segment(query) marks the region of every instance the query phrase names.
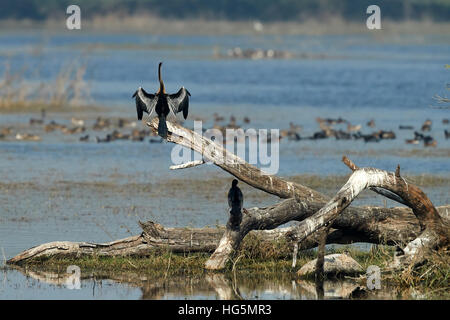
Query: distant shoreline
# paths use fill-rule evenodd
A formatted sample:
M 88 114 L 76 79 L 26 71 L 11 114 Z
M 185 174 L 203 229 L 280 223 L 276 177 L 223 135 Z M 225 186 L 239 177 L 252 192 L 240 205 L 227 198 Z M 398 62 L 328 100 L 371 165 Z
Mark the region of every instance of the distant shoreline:
M 433 34 L 450 35 L 450 22 L 436 22 L 429 20 L 400 21 L 382 20 L 382 30 L 368 30 L 364 19 L 360 22 L 347 22 L 340 18 L 332 18 L 322 21 L 313 19 L 302 22 L 272 22 L 264 23 L 257 21 L 238 21 L 190 19 L 183 20 L 167 19 L 147 15 L 133 16 L 126 16 L 109 14 L 104 16 L 99 16 L 82 20 L 82 29 L 70 31 L 65 28 L 66 17 L 62 16 L 58 19 L 53 18 L 40 22 L 29 20 L 0 20 L 0 34 L 15 31 L 76 32 L 133 33 L 149 33 L 157 35 L 169 35 L 173 34 L 180 35 L 324 35 L 357 34 L 391 35 L 402 34 Z

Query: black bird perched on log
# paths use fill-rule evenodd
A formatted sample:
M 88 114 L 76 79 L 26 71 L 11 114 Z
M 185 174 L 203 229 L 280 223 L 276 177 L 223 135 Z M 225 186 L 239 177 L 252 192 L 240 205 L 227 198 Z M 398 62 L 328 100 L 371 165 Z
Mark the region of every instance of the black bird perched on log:
M 160 86 L 158 90 L 155 94 L 148 94 L 143 88 L 139 87 L 132 97 L 135 98 L 138 120 L 141 120 L 143 116 L 143 112 L 149 114 L 149 120 L 151 120 L 155 112 L 159 119 L 158 130 L 158 135 L 166 139 L 168 132 L 166 120 L 169 115 L 175 117 L 177 113 L 183 111 L 184 120 L 188 115 L 189 100 L 190 92 L 182 86 L 176 94 L 166 94 L 164 84 L 161 75 L 161 70 L 162 62 L 159 62 L 158 75 Z
M 230 209 L 231 207 L 230 213 L 231 217 L 229 222 L 230 222 L 232 228 L 234 229 L 238 228 L 242 219 L 243 196 L 243 195 L 239 187 L 237 187 L 238 182 L 235 178 L 232 182 L 232 186 L 229 191 L 228 194 L 228 202 Z

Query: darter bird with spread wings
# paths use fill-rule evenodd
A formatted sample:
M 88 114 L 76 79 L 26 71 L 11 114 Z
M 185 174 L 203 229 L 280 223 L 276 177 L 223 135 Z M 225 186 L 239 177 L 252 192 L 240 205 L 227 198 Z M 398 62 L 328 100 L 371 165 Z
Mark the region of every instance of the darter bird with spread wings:
M 186 88 L 182 87 L 180 89 L 176 94 L 166 94 L 164 84 L 161 75 L 161 70 L 162 62 L 159 62 L 158 75 L 160 86 L 157 92 L 154 94 L 147 93 L 141 86 L 131 97 L 135 98 L 138 120 L 141 120 L 144 112 L 148 114 L 149 120 L 156 116 L 159 118 L 158 131 L 158 135 L 165 139 L 167 138 L 168 132 L 166 120 L 169 116 L 175 118 L 177 113 L 183 111 L 183 116 L 185 120 L 188 114 L 189 100 L 190 93 Z

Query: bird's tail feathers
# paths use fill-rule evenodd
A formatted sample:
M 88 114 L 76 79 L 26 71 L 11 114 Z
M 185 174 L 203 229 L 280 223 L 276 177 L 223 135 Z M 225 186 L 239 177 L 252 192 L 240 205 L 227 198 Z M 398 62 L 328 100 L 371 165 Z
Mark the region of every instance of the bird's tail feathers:
M 231 208 L 230 213 L 232 215 L 237 215 L 242 214 L 241 208 L 237 207 L 239 208 Z
M 160 118 L 159 116 L 158 132 L 158 135 L 165 139 L 166 139 L 168 134 L 168 130 L 166 122 L 166 118 L 163 114 Z

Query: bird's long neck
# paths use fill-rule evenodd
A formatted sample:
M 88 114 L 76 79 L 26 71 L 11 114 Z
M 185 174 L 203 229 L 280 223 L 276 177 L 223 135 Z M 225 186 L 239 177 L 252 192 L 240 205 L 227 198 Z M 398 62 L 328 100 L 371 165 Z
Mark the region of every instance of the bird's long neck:
M 161 69 L 162 63 L 159 64 L 158 73 L 158 78 L 160 83 L 160 87 L 158 93 L 165 93 L 165 89 L 161 74 Z

